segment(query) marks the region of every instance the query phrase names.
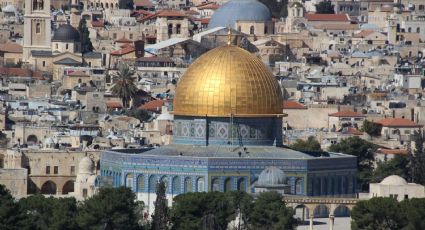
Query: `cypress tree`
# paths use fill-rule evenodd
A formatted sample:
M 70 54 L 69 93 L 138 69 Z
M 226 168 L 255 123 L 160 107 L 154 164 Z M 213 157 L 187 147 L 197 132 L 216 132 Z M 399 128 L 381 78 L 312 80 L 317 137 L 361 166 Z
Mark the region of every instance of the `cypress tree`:
M 156 192 L 157 197 L 155 203 L 155 209 L 154 214 L 152 217 L 152 229 L 155 230 L 164 230 L 168 229 L 169 213 L 166 196 L 165 194 L 166 190 L 165 184 L 162 180 L 158 185 L 157 194 Z

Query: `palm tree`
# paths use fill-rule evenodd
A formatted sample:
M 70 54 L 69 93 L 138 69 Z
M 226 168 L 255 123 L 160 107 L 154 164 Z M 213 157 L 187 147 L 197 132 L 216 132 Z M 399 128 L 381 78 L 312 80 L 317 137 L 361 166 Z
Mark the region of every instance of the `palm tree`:
M 138 90 L 135 84 L 134 85 L 134 80 L 132 76 L 134 75 L 134 71 L 130 69 L 129 65 L 125 63 L 124 64 L 120 64 L 118 68 L 118 71 L 114 77 L 116 81 L 115 85 L 111 89 L 114 94 L 121 98 L 124 108 L 128 108 L 130 100 L 133 98 Z

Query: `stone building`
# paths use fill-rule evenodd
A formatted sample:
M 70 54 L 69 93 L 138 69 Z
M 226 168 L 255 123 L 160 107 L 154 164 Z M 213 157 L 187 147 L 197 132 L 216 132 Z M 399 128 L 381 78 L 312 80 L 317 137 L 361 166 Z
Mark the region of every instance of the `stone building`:
M 371 183 L 369 186 L 369 198 L 378 197 L 391 197 L 400 201 L 405 199 L 418 198 L 425 198 L 425 189 L 422 185 L 414 183 L 409 183 L 403 178 L 396 175 L 392 175 L 385 178 L 379 183 Z

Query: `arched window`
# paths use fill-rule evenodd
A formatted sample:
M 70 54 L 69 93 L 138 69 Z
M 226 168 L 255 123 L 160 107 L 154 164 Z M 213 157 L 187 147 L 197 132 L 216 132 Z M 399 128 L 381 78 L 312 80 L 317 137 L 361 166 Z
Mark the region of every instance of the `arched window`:
M 67 181 L 63 186 L 62 193 L 63 194 L 67 194 L 71 192 L 74 192 L 74 181 L 72 180 Z
M 408 33 L 411 33 L 412 31 L 411 27 L 408 27 Z
M 190 177 L 186 177 L 184 181 L 184 192 L 187 193 L 192 192 L 192 182 Z
M 181 32 L 181 26 L 182 25 L 178 24 L 176 26 L 176 34 L 180 34 Z
M 197 183 L 197 191 L 199 192 L 203 192 L 205 191 L 204 187 L 205 189 L 205 185 L 204 178 L 202 177 L 200 178 L 198 178 Z
M 173 26 L 174 25 L 170 24 L 168 26 L 168 36 L 172 36 L 170 35 L 173 34 Z
M 416 32 L 416 33 L 420 33 L 420 27 L 417 27 Z
M 125 186 L 131 189 L 133 188 L 133 175 L 134 174 L 130 173 L 126 175 L 125 182 Z
M 175 176 L 172 180 L 172 194 L 175 195 L 180 193 L 180 180 L 178 176 Z
M 237 186 L 237 190 L 240 191 L 244 191 L 245 193 L 246 189 L 246 182 L 245 178 L 240 178 L 238 181 Z
M 295 194 L 302 194 L 302 178 L 298 178 L 297 180 L 296 178 L 295 185 Z
M 149 192 L 151 193 L 155 193 L 157 190 L 157 183 L 155 175 L 151 175 L 149 178 Z
M 41 194 L 56 194 L 57 189 L 56 185 L 52 180 L 51 182 L 50 180 L 46 182 L 42 185 L 41 190 Z
M 231 182 L 231 178 L 227 178 L 224 182 L 224 192 L 228 192 L 232 190 Z
M 41 24 L 40 23 L 36 23 L 36 27 L 35 25 L 36 29 L 35 27 L 36 33 L 36 34 L 40 34 L 41 32 Z
M 163 176 L 162 178 L 161 176 L 160 182 L 163 182 L 165 186 L 165 187 L 167 191 L 168 186 L 169 188 L 168 181 L 169 183 L 168 178 L 167 176 Z
M 142 192 L 144 189 L 145 188 L 144 175 L 139 175 L 137 179 L 137 190 L 138 192 Z
M 219 179 L 217 178 L 213 179 L 212 178 L 211 185 L 211 191 L 220 191 L 219 184 Z
M 253 35 L 255 33 L 254 26 L 251 26 L 250 29 L 250 34 Z

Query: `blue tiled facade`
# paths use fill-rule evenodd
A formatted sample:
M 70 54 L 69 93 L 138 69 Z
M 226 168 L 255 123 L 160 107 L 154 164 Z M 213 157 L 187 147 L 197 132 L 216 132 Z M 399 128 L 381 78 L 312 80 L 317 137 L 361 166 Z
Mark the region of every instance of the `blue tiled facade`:
M 175 195 L 188 192 L 221 191 L 231 191 L 238 190 L 253 192 L 253 186 L 262 170 L 268 166 L 276 166 L 282 169 L 287 175 L 287 183 L 291 188 L 291 194 L 310 196 L 343 196 L 347 197 L 354 196 L 356 185 L 355 177 L 356 169 L 356 158 L 349 156 L 344 157 L 312 158 L 305 159 L 287 158 L 247 158 L 216 157 L 161 155 L 148 154 L 152 151 L 136 154 L 106 151 L 101 155 L 101 176 L 109 179 L 111 186 L 130 186 L 134 192 L 144 192 L 155 193 L 157 181 L 164 181 L 167 185 L 167 194 Z

